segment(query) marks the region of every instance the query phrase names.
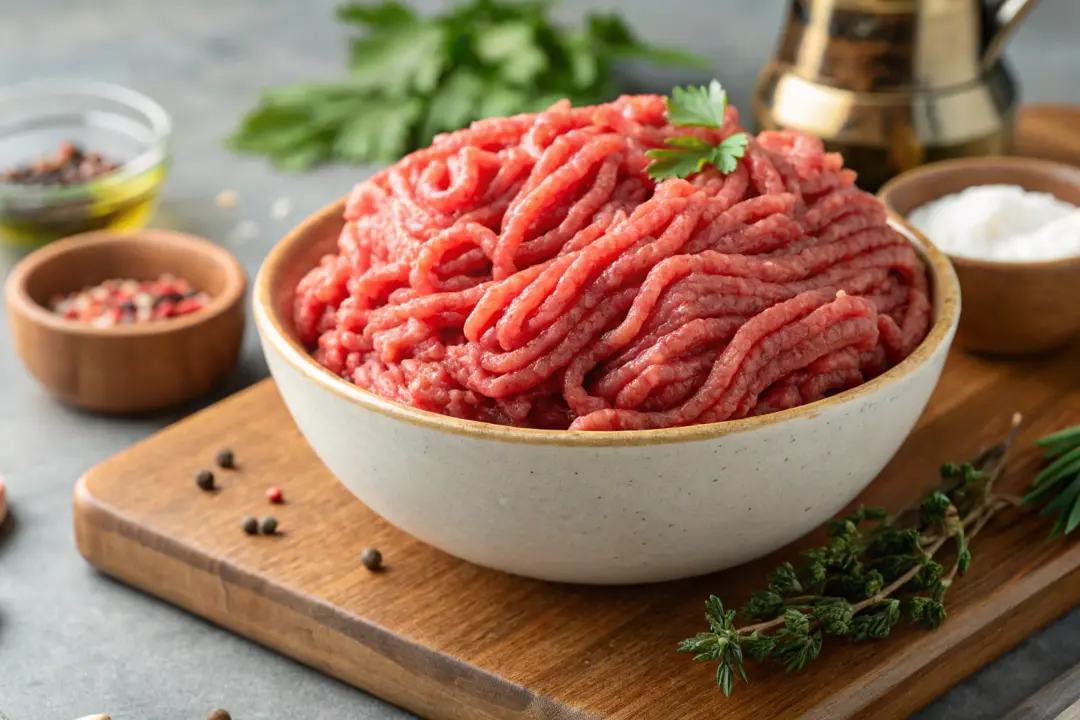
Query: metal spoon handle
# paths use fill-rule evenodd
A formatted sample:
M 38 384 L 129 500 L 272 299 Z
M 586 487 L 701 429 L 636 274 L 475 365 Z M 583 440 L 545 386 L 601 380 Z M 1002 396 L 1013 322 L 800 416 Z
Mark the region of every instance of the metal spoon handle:
M 997 63 L 1006 44 L 1019 24 L 1035 6 L 1038 0 L 999 0 L 995 2 L 984 2 L 985 14 L 987 19 L 983 52 L 981 63 L 983 71 L 988 70 Z

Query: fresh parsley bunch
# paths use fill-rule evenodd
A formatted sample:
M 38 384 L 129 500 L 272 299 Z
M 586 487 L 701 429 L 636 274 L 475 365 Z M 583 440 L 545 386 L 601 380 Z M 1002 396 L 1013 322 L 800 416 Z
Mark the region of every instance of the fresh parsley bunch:
M 662 65 L 705 68 L 708 62 L 689 53 L 647 45 L 615 14 L 590 14 L 581 28 L 568 30 L 555 26 L 549 18 L 552 0 L 525 2 L 471 0 L 435 17 L 423 17 L 397 1 L 376 4 L 347 4 L 338 9 L 338 19 L 367 31 L 352 42 L 348 75 L 336 83 L 304 83 L 263 92 L 256 108 L 245 116 L 227 144 L 237 151 L 267 156 L 277 168 L 299 171 L 330 160 L 387 163 L 428 144 L 437 133 L 459 129 L 477 119 L 541 110 L 564 97 L 579 105 L 611 100 L 617 93 L 611 68 L 618 59 L 638 59 Z

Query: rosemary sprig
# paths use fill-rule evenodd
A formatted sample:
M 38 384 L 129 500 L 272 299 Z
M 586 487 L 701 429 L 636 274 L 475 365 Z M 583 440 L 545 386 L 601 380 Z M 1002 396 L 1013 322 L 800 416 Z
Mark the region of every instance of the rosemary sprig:
M 1051 463 L 1035 478 L 1032 491 L 1022 499 L 1025 504 L 1046 503 L 1039 514 L 1045 515 L 1057 513 L 1058 518 L 1050 534 L 1052 540 L 1064 534 L 1070 534 L 1080 526 L 1080 425 L 1047 436 L 1037 441 L 1037 445 L 1046 449 L 1045 457 Z
M 746 683 L 745 656 L 758 661 L 776 660 L 789 671 L 798 671 L 818 657 L 826 634 L 863 642 L 887 637 L 905 612 L 911 620 L 932 630 L 945 620 L 945 594 L 957 577 L 966 574 L 971 562 L 970 543 L 997 512 L 1020 503 L 1019 499 L 994 492 L 1022 420 L 1017 413 L 1006 438 L 961 466 L 949 462 L 942 467 L 940 484 L 914 507 L 890 516 L 884 509 L 863 507 L 827 525 L 828 544 L 805 551 L 798 566 L 786 561 L 769 574 L 767 589 L 755 593 L 740 613 L 753 624 L 736 626 L 734 610 L 726 610 L 720 599 L 712 595 L 705 604 L 708 630 L 679 643 L 678 651 L 693 654 L 695 661 L 718 661 L 716 681 L 726 696 L 732 693 L 736 676 Z M 1046 445 L 1061 459 L 1080 447 L 1080 429 L 1071 434 L 1053 435 Z M 1059 483 L 1061 467 L 1073 467 L 1071 459 L 1046 476 L 1045 483 Z M 1075 490 L 1068 514 L 1077 513 L 1079 490 Z M 941 562 L 945 549 L 952 549 L 947 567 Z

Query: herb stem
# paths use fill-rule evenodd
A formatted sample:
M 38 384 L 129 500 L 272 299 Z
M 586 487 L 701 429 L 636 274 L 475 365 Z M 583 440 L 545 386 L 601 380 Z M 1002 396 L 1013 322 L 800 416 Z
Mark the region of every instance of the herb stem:
M 906 611 L 911 620 L 929 629 L 937 628 L 946 618 L 944 599 L 948 588 L 967 571 L 971 561 L 971 543 L 998 513 L 1037 501 L 1049 503 L 1043 513 L 1058 511 L 1059 518 L 1050 539 L 1080 529 L 1080 473 L 1065 464 L 1080 450 L 1080 426 L 1065 429 L 1038 441 L 1053 462 L 1033 484 L 1034 490 L 1024 498 L 994 491 L 994 485 L 1004 476 L 1022 418 L 1014 412 L 1009 435 L 963 464 L 947 463 L 940 468 L 940 483 L 913 506 L 890 515 L 884 509 L 862 507 L 828 524 L 828 543 L 805 551 L 800 566 L 786 561 L 769 573 L 767 588 L 754 593 L 742 612 L 745 617 L 762 621 L 739 628 L 735 626 L 736 610 L 725 610 L 720 599 L 712 595 L 705 604 L 709 631 L 683 641 L 678 651 L 693 654 L 696 661 L 719 661 L 716 681 L 726 695 L 731 695 L 735 678 L 745 680 L 743 654 L 756 661 L 776 660 L 789 671 L 798 671 L 818 657 L 825 636 L 835 636 L 857 641 L 884 639 Z M 947 571 L 935 557 L 948 545 L 952 559 Z
M 820 600 L 822 596 L 812 595 L 803 595 L 784 599 L 785 604 L 794 605 L 805 605 Z
M 895 592 L 913 579 L 935 555 L 948 539 L 948 535 L 941 538 L 927 550 L 925 559 L 921 562 L 916 564 L 901 576 L 870 598 L 851 605 L 853 615 L 868 607 L 875 605 L 887 599 Z
M 1015 506 L 1012 502 L 999 503 L 1000 496 L 993 496 L 991 503 L 982 512 L 974 513 L 965 520 L 965 525 L 974 520 L 972 529 L 966 533 L 966 539 L 969 544 L 995 515 L 1002 510 Z M 942 581 L 946 587 L 951 586 L 959 570 L 959 561 L 953 563 L 948 574 Z
M 782 615 L 771 620 L 739 628 L 735 631 L 741 635 L 748 635 L 754 632 L 759 632 L 783 625 L 785 620 Z

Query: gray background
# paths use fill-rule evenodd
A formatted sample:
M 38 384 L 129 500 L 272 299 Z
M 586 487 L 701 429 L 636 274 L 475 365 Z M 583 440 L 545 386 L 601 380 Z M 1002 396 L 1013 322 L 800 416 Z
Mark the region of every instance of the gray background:
M 0 472 L 8 482 L 14 517 L 0 533 L 0 709 L 14 720 L 68 720 L 94 712 L 107 712 L 116 720 L 198 720 L 216 705 L 230 709 L 238 720 L 265 718 L 401 718 L 409 715 L 95 573 L 77 554 L 72 538 L 71 493 L 73 482 L 84 470 L 180 417 L 183 412 L 135 420 L 99 419 L 54 404 L 25 373 L 11 350 L 6 318 L 0 320 Z M 304 177 L 275 174 L 258 160 L 233 157 L 219 143 L 252 101 L 256 89 L 298 78 L 331 78 L 343 69 L 345 32 L 333 21 L 333 0 L 0 0 L 0 84 L 44 77 L 86 77 L 122 83 L 155 96 L 174 116 L 176 163 L 157 223 L 198 233 L 230 245 L 253 275 L 268 248 L 298 219 L 344 193 L 366 172 L 356 168 L 330 168 Z M 781 0 L 684 0 L 582 3 L 566 1 L 559 14 L 571 22 L 585 7 L 621 8 L 629 20 L 653 41 L 681 45 L 711 55 L 736 104 L 745 107 L 756 72 L 771 52 L 785 6 Z M 926 718 L 994 718 L 1080 659 L 1080 611 L 1076 611 L 955 689 L 920 716 Z M 1075 0 L 1045 0 L 1011 44 L 1009 53 L 1029 101 L 1080 101 L 1075 72 L 1080 68 L 1080 4 Z M 266 369 L 249 326 L 241 367 L 209 402 L 265 376 Z M 243 218 L 258 223 L 258 236 L 239 244 L 229 232 Z M 213 197 L 225 187 L 238 190 L 240 205 L 229 212 L 214 206 Z M 290 198 L 295 208 L 285 220 L 271 221 L 268 207 L 279 197 Z M 676 78 L 660 73 L 647 78 L 662 88 Z M 14 258 L 0 252 L 0 266 L 5 276 Z M 432 9 L 441 3 L 416 3 Z

